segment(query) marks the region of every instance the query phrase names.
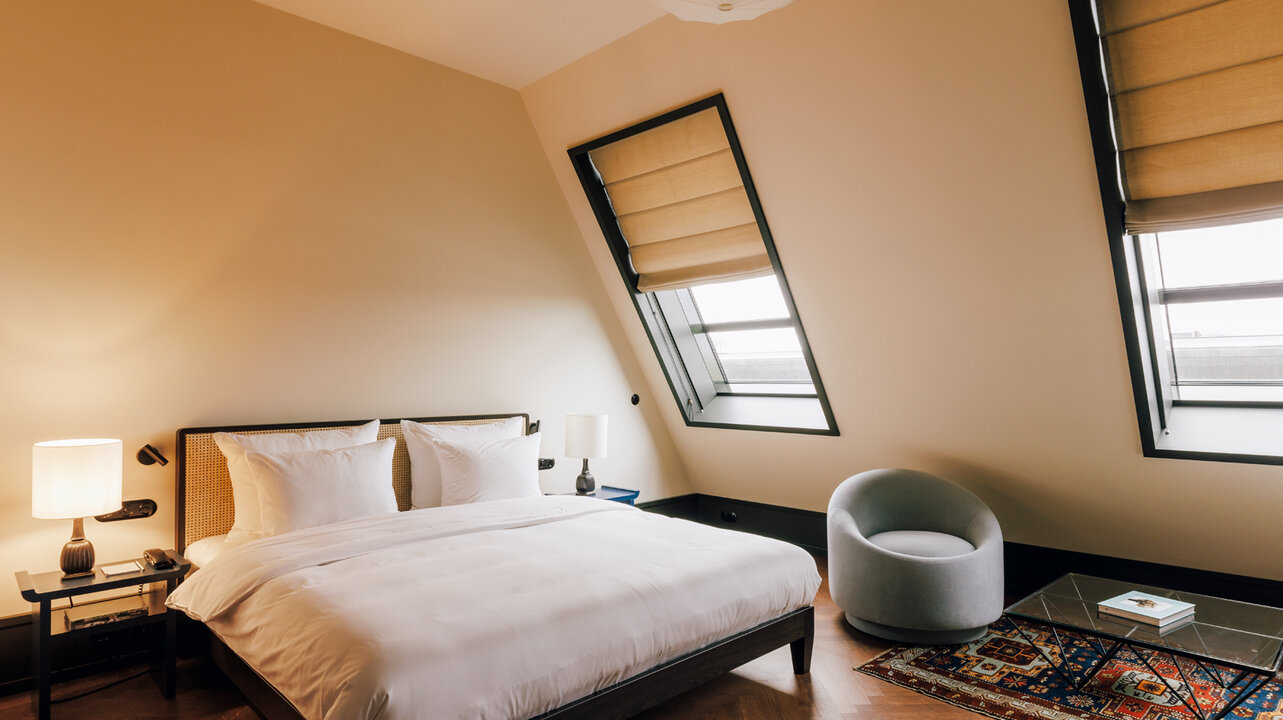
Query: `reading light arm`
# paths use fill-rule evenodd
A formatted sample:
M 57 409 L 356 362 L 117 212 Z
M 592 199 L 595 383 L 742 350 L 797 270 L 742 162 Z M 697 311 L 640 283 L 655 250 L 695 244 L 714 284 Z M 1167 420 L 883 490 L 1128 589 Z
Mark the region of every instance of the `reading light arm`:
M 157 504 L 153 499 L 125 500 L 120 510 L 110 513 L 94 516 L 98 522 L 109 522 L 150 517 L 157 511 Z

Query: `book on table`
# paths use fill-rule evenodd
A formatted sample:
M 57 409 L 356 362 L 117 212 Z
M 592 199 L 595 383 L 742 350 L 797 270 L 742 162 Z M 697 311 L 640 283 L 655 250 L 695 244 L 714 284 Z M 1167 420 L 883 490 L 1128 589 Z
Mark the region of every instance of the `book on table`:
M 100 569 L 105 577 L 110 577 L 115 575 L 139 572 L 143 570 L 142 566 L 137 560 L 113 565 L 100 566 Z
M 1098 612 L 1160 627 L 1191 617 L 1195 611 L 1195 604 L 1137 591 L 1131 591 L 1098 603 Z
M 64 612 L 64 618 L 67 629 L 72 630 L 98 626 L 130 618 L 148 615 L 149 611 L 146 601 L 142 596 L 133 595 L 120 598 L 98 601 L 66 608 Z

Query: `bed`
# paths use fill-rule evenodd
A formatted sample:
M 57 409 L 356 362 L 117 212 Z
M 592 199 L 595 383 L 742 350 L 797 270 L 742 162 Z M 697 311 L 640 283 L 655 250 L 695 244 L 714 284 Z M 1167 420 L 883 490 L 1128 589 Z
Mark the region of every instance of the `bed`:
M 382 420 L 378 438 L 396 438 L 391 480 L 400 512 L 299 530 L 220 548 L 171 595 L 172 603 L 209 629 L 212 658 L 266 718 L 608 718 L 627 718 L 778 647 L 790 645 L 795 673 L 808 673 L 813 635 L 812 600 L 820 582 L 813 559 L 798 547 L 649 513 L 622 504 L 573 496 L 518 498 L 447 507 L 410 510 L 410 462 L 398 420 Z M 288 433 L 358 426 L 360 421 L 182 429 L 178 433 L 176 549 L 223 536 L 232 525 L 232 494 L 226 464 L 213 439 L 216 432 Z M 480 425 L 518 418 L 530 433 L 528 415 L 513 414 L 414 419 L 432 425 Z

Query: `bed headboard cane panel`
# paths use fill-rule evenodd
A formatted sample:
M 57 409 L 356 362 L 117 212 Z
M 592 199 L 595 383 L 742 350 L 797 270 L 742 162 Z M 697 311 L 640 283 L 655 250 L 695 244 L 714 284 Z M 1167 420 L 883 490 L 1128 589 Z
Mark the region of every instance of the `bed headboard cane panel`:
M 367 420 L 194 428 L 180 429 L 177 434 L 176 491 L 176 522 L 175 549 L 181 553 L 196 540 L 227 533 L 233 525 L 234 513 L 232 489 L 225 459 L 213 439 L 214 433 L 227 432 L 242 434 L 293 433 L 360 426 Z M 399 510 L 409 510 L 411 489 L 410 462 L 398 418 L 380 420 L 379 439 L 394 437 L 397 443 L 393 459 L 393 486 Z M 508 413 L 507 414 L 429 418 L 408 418 L 420 423 L 450 425 L 481 425 L 516 417 L 524 417 L 528 435 L 531 430 L 528 413 Z

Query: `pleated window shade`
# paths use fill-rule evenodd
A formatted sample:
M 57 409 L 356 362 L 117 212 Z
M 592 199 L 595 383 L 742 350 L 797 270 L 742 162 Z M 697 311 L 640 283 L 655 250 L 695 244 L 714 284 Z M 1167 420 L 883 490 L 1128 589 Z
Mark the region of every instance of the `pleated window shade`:
M 1128 233 L 1194 228 L 1283 217 L 1283 0 L 1096 0 L 1109 89 L 1115 114 L 1115 134 L 1122 172 Z
M 604 184 L 638 277 L 637 290 L 643 292 L 681 288 L 713 281 L 747 278 L 772 274 L 772 266 L 723 124 L 716 108 L 710 108 L 590 151 L 589 156 Z

